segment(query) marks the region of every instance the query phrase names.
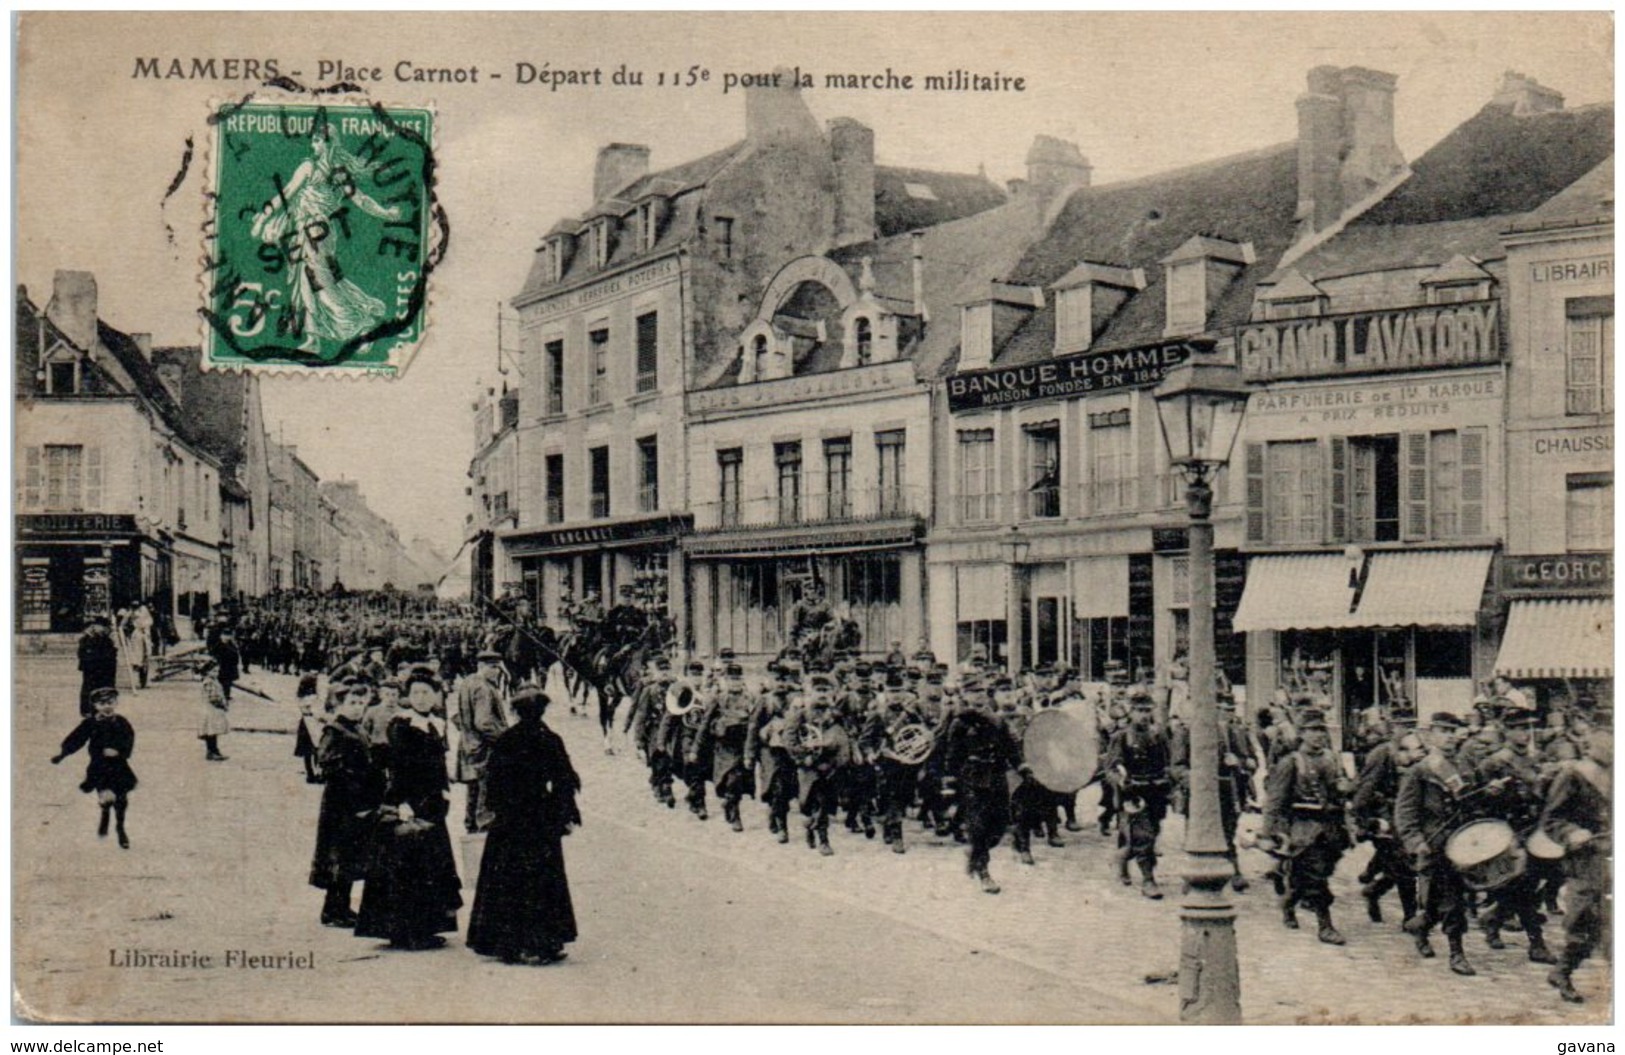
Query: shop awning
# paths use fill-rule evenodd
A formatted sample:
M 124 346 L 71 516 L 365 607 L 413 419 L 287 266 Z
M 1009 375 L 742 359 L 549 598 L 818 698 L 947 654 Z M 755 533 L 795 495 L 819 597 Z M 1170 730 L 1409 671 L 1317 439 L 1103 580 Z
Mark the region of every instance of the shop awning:
M 1238 632 L 1277 630 L 1337 628 L 1350 625 L 1352 592 L 1349 586 L 1349 565 L 1340 554 L 1296 554 L 1256 557 L 1249 561 L 1242 598 L 1233 621 L 1233 629 Z
M 1372 555 L 1357 610 L 1345 625 L 1353 627 L 1470 627 L 1476 624 L 1493 555 L 1490 549 L 1450 550 L 1378 552 Z
M 1495 674 L 1517 679 L 1563 678 L 1613 678 L 1613 605 L 1610 599 L 1579 599 L 1521 600 L 1511 603 L 1507 627 L 1495 665 Z

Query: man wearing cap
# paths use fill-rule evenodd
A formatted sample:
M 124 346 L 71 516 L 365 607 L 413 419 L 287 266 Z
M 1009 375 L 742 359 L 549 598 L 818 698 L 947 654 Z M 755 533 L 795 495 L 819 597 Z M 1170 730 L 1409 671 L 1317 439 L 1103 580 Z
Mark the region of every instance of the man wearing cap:
M 1350 807 L 1358 828 L 1372 844 L 1373 855 L 1360 879 L 1370 921 L 1382 923 L 1381 898 L 1390 890 L 1397 890 L 1404 919 L 1410 919 L 1417 911 L 1415 877 L 1393 824 L 1394 806 L 1402 772 L 1421 757 L 1420 742 L 1415 736 L 1415 717 L 1395 715 L 1389 719 L 1391 738 L 1371 749 L 1361 769 Z
M 705 677 L 704 665 L 696 661 L 689 666 L 693 697 L 690 706 L 678 713 L 668 708 L 663 718 L 659 739 L 668 744 L 677 778 L 685 784 L 685 801 L 691 813 L 701 820 L 707 820 L 709 815 L 706 804 L 706 784 L 711 775 L 711 764 L 701 722 L 714 694 L 712 682 Z
M 903 822 L 907 809 L 912 803 L 920 778 L 921 761 L 907 761 L 901 752 L 900 734 L 911 727 L 929 729 L 911 693 L 889 690 L 871 711 L 859 741 L 864 754 L 873 760 L 877 778 L 877 801 L 882 820 L 881 826 L 884 840 L 897 855 L 906 852 L 903 831 Z
M 494 816 L 483 802 L 490 746 L 509 726 L 502 705 L 502 655 L 494 650 L 486 648 L 477 655 L 477 672 L 463 680 L 458 689 L 457 708 L 454 724 L 460 733 L 456 772 L 457 780 L 466 785 L 467 799 L 464 824 L 468 833 L 487 831 Z
M 753 793 L 745 750 L 750 718 L 759 705 L 757 698 L 746 690 L 743 667 L 736 662 L 729 662 L 724 671 L 724 683 L 720 692 L 713 696 L 700 723 L 701 750 L 711 757 L 711 778 L 723 805 L 724 817 L 734 831 L 743 831 L 740 811 L 742 796 Z
M 1281 867 L 1285 883 L 1282 905 L 1283 923 L 1290 929 L 1297 929 L 1295 909 L 1299 903 L 1316 912 L 1319 941 L 1339 946 L 1346 942 L 1332 922 L 1329 880 L 1349 843 L 1344 821 L 1345 798 L 1350 788 L 1332 751 L 1325 719 L 1317 711 L 1307 711 L 1299 719 L 1300 742 L 1296 750 L 1269 771 L 1263 829 L 1277 848 L 1274 852 L 1285 859 Z
M 665 696 L 673 680 L 669 658 L 664 653 L 655 655 L 649 664 L 649 668 L 636 694 L 626 727 L 637 750 L 641 752 L 650 772 L 649 781 L 651 792 L 657 801 L 671 803 L 671 770 L 670 759 L 661 748 L 657 735 L 665 708 Z
M 1435 956 L 1427 937 L 1436 924 L 1441 926 L 1449 942 L 1451 971 L 1467 977 L 1476 974 L 1464 954 L 1463 937 L 1467 927 L 1467 890 L 1461 878 L 1444 853 L 1446 841 L 1462 820 L 1457 798 L 1467 789 L 1466 781 L 1447 751 L 1464 723 L 1457 715 L 1436 711 L 1419 735 L 1427 754 L 1401 775 L 1394 813 L 1396 831 L 1410 857 L 1418 879 L 1418 914 L 1406 923 L 1405 929 L 1414 936 L 1419 954 L 1424 958 Z
M 766 693 L 760 694 L 756 708 L 749 718 L 744 754 L 746 767 L 756 775 L 760 797 L 769 810 L 769 830 L 781 844 L 788 842 L 788 819 L 790 804 L 796 799 L 796 775 L 794 761 L 790 756 L 784 736 L 795 685 L 789 673 L 781 670 L 778 683 Z
M 1170 769 L 1170 745 L 1166 731 L 1155 725 L 1155 704 L 1148 692 L 1137 690 L 1131 696 L 1132 713 L 1129 725 L 1115 734 L 1108 745 L 1102 764 L 1106 780 L 1116 790 L 1120 815 L 1116 861 L 1119 881 L 1132 886 L 1128 871 L 1129 860 L 1135 861 L 1141 874 L 1141 893 L 1148 898 L 1159 901 L 1163 896 L 1155 880 L 1156 848 L 1162 822 L 1168 809 L 1171 784 Z
M 1486 814 L 1508 821 L 1523 843 L 1537 827 L 1543 803 L 1543 784 L 1538 755 L 1533 746 L 1534 728 L 1538 720 L 1535 712 L 1513 709 L 1503 716 L 1505 742 L 1479 764 L 1475 776 L 1484 793 L 1478 797 Z M 1552 965 L 1558 962 L 1544 942 L 1538 890 L 1557 865 L 1530 854 L 1523 874 L 1488 894 L 1493 906 L 1479 918 L 1488 947 L 1499 950 L 1506 947 L 1499 934 L 1509 917 L 1516 917 L 1527 939 L 1527 955 L 1531 962 Z
M 1569 890 L 1564 949 L 1560 963 L 1547 977 L 1566 1002 L 1579 1003 L 1584 999 L 1572 984 L 1572 973 L 1592 954 L 1611 925 L 1608 898 L 1612 886 L 1610 878 L 1613 738 L 1611 730 L 1594 729 L 1586 736 L 1585 757 L 1562 769 L 1554 780 L 1545 801 L 1539 827 L 1565 851 L 1564 864 Z
M 967 869 L 986 893 L 997 894 L 1001 889 L 988 873 L 991 853 L 1001 840 L 1010 822 L 1010 792 L 1006 774 L 1020 765 L 1019 747 L 1002 722 L 995 716 L 988 692 L 978 685 L 965 691 L 965 708 L 956 714 L 947 731 L 944 764 L 946 775 L 945 790 L 958 796 L 961 823 L 969 846 Z
M 826 857 L 834 853 L 828 839 L 829 818 L 839 809 L 839 774 L 852 760 L 854 752 L 850 738 L 834 711 L 832 698 L 833 682 L 829 675 L 818 672 L 809 678 L 810 697 L 806 709 L 794 715 L 787 724 L 784 739 L 796 764 L 800 811 L 805 820 L 807 845 Z

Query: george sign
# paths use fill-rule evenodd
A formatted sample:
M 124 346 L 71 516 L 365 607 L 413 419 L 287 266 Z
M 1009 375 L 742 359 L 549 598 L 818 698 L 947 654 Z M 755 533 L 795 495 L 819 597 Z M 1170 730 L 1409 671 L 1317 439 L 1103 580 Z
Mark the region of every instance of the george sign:
M 1499 362 L 1502 356 L 1499 329 L 1499 302 L 1492 300 L 1420 307 L 1398 311 L 1276 321 L 1245 326 L 1238 332 L 1238 358 L 1244 376 L 1253 381 L 1343 375 L 1382 371 L 1421 370 Z
M 1170 370 L 1188 361 L 1194 349 L 1192 343 L 1183 341 L 1131 349 L 1076 353 L 1026 365 L 962 372 L 946 379 L 950 412 L 955 413 L 987 409 L 1034 401 L 1073 397 L 1158 384 Z
M 134 515 L 127 514 L 75 513 L 48 513 L 44 514 L 19 514 L 16 519 L 17 528 L 20 534 L 74 536 L 139 535 Z
M 670 540 L 691 530 L 692 519 L 690 515 L 663 515 L 637 520 L 509 535 L 502 537 L 510 556 L 535 555 L 550 550 L 588 546 L 605 546 L 647 541 Z
M 1611 593 L 1613 588 L 1613 556 L 1609 554 L 1560 554 L 1528 556 L 1502 556 L 1501 561 L 1501 586 L 1504 591 L 1534 592 L 1568 594 L 1579 592 Z

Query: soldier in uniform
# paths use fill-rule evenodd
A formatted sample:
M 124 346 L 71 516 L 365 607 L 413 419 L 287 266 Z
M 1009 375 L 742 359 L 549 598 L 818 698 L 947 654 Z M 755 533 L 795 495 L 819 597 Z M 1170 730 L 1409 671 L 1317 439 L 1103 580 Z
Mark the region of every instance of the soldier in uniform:
M 712 697 L 701 721 L 701 751 L 711 758 L 711 776 L 718 796 L 722 801 L 725 819 L 734 831 L 742 831 L 741 802 L 745 794 L 753 794 L 746 752 L 746 742 L 750 718 L 760 705 L 758 699 L 746 689 L 743 667 L 737 663 L 729 663 L 724 670 L 724 681 L 721 691 Z
M 1372 844 L 1373 856 L 1361 878 L 1361 890 L 1371 922 L 1382 923 L 1381 898 L 1390 890 L 1397 890 L 1404 920 L 1412 918 L 1417 910 L 1415 877 L 1394 826 L 1394 807 L 1402 772 L 1422 756 L 1423 751 L 1414 729 L 1414 719 L 1395 717 L 1390 720 L 1392 733 L 1389 740 L 1373 748 L 1360 771 L 1351 806 L 1358 828 Z
M 1331 913 L 1333 898 L 1328 883 L 1349 842 L 1344 823 L 1344 805 L 1349 786 L 1331 749 L 1325 721 L 1317 712 L 1306 712 L 1299 720 L 1300 743 L 1295 751 L 1269 770 L 1264 829 L 1285 861 L 1282 866 L 1285 888 L 1282 903 L 1283 923 L 1290 929 L 1297 929 L 1296 906 L 1302 904 L 1316 912 L 1319 941 L 1340 946 L 1346 941 L 1333 924 Z
M 1113 788 L 1120 817 L 1116 858 L 1119 881 L 1132 886 L 1128 870 L 1130 860 L 1136 861 L 1141 875 L 1141 894 L 1157 901 L 1163 896 L 1155 880 L 1156 846 L 1168 807 L 1171 784 L 1170 769 L 1170 746 L 1167 733 L 1155 724 L 1155 704 L 1149 693 L 1136 690 L 1131 700 L 1132 714 L 1129 725 L 1112 735 L 1102 762 L 1106 780 Z
M 746 763 L 758 776 L 759 794 L 769 810 L 769 829 L 781 844 L 788 842 L 788 818 L 790 805 L 796 798 L 795 764 L 788 751 L 785 736 L 794 684 L 786 678 L 768 692 L 761 695 L 748 723 L 745 750 Z
M 703 664 L 696 662 L 689 664 L 689 679 L 693 688 L 693 696 L 688 706 L 676 711 L 668 704 L 657 738 L 667 751 L 677 776 L 686 785 L 685 801 L 691 813 L 701 820 L 708 819 L 705 784 L 710 775 L 710 760 L 702 752 L 704 745 L 699 722 L 710 698 L 703 687 L 693 684 L 703 673 Z
M 1481 786 L 1495 790 L 1484 804 L 1486 812 L 1509 822 L 1523 841 L 1536 829 L 1542 808 L 1544 788 L 1538 755 L 1533 748 L 1533 731 L 1538 719 L 1533 711 L 1515 709 L 1504 715 L 1505 743 L 1481 762 L 1475 774 Z M 1527 953 L 1530 962 L 1553 965 L 1558 961 L 1545 944 L 1539 907 L 1539 887 L 1546 877 L 1540 859 L 1530 856 L 1524 873 L 1488 895 L 1493 905 L 1479 919 L 1488 947 L 1499 950 L 1506 947 L 1499 933 L 1510 915 L 1518 920 L 1528 940 Z
M 665 696 L 673 680 L 669 658 L 662 653 L 651 659 L 650 668 L 634 697 L 634 702 L 626 727 L 637 750 L 641 752 L 650 771 L 649 784 L 656 801 L 672 803 L 671 787 L 672 775 L 670 758 L 664 751 L 657 735 L 665 708 Z
M 961 798 L 960 807 L 965 834 L 969 843 L 968 871 L 988 894 L 997 894 L 1001 889 L 988 872 L 992 850 L 998 845 L 1010 821 L 1010 797 L 1006 773 L 1020 765 L 1019 749 L 1005 726 L 994 716 L 987 692 L 979 687 L 965 691 L 966 708 L 957 714 L 947 731 L 944 763 L 947 776 L 945 785 Z
M 911 761 L 899 754 L 901 736 L 929 729 L 912 695 L 898 691 L 888 691 L 870 713 L 859 741 L 862 752 L 872 759 L 877 777 L 878 804 L 884 841 L 898 854 L 906 853 L 903 831 L 905 812 L 912 803 L 920 777 L 921 762 Z
M 850 762 L 854 752 L 850 738 L 834 711 L 831 693 L 833 686 L 827 674 L 814 674 L 809 680 L 811 696 L 806 709 L 796 714 L 788 724 L 784 738 L 796 764 L 800 811 L 805 820 L 807 845 L 826 857 L 834 853 L 828 839 L 829 818 L 839 810 L 839 774 Z
M 1547 835 L 1566 850 L 1564 861 L 1569 891 L 1564 950 L 1559 964 L 1548 976 L 1548 981 L 1567 1002 L 1580 1003 L 1584 998 L 1573 986 L 1572 973 L 1587 959 L 1610 927 L 1607 898 L 1611 889 L 1609 859 L 1611 851 L 1612 733 L 1598 728 L 1588 733 L 1584 758 L 1558 772 L 1544 803 L 1540 824 Z
M 1427 754 L 1401 774 L 1394 813 L 1396 831 L 1410 857 L 1417 876 L 1418 915 L 1407 921 L 1404 928 L 1414 936 L 1419 954 L 1426 959 L 1435 955 L 1428 938 L 1433 926 L 1441 925 L 1449 943 L 1451 971 L 1467 977 L 1476 974 L 1464 954 L 1463 938 L 1467 925 L 1467 889 L 1444 853 L 1445 844 L 1461 817 L 1457 799 L 1466 789 L 1465 779 L 1448 752 L 1463 724 L 1460 718 L 1448 712 L 1436 712 L 1419 735 Z

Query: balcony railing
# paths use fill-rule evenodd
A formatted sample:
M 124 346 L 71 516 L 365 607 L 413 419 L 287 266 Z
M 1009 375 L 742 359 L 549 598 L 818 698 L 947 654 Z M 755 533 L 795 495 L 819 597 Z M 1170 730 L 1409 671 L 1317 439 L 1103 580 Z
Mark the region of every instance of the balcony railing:
M 653 512 L 659 509 L 658 484 L 642 484 L 638 490 L 638 511 L 643 512 Z
M 590 496 L 590 517 L 595 518 L 603 518 L 609 516 L 610 502 L 609 495 L 605 493 L 595 493 Z
M 949 497 L 947 514 L 951 521 L 968 526 L 1087 517 L 1122 517 L 1184 509 L 1186 479 L 1176 471 L 1167 472 L 1117 480 L 1091 481 L 1067 486 L 1023 487 L 978 495 L 955 494 Z M 1226 472 L 1221 471 L 1213 484 L 1217 502 L 1229 503 Z
M 545 515 L 547 523 L 564 523 L 564 503 L 561 496 L 550 496 L 545 501 Z
M 923 516 L 929 506 L 923 489 L 889 488 L 885 489 L 855 489 L 781 496 L 777 495 L 760 496 L 736 501 L 702 504 L 695 508 L 695 531 L 860 522 Z

